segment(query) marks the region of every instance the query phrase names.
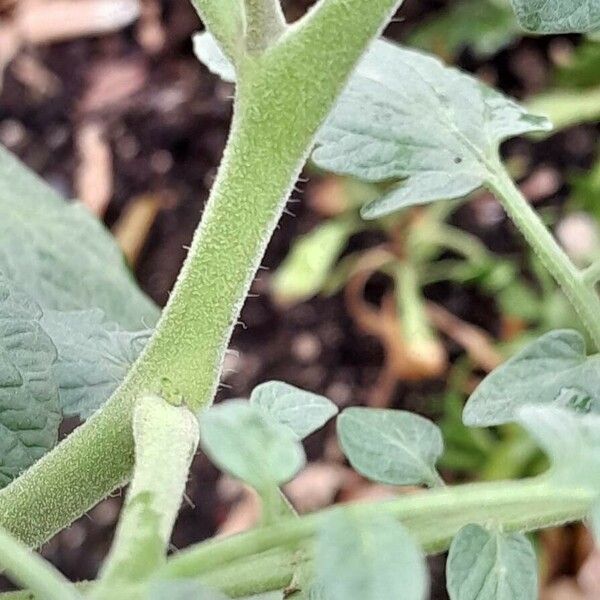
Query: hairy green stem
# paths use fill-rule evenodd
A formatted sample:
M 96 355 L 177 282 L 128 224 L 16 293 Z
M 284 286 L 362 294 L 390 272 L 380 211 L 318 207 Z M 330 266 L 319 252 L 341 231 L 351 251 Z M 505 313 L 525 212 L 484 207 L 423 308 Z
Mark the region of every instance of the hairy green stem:
M 217 40 L 222 49 L 232 62 L 236 63 L 243 47 L 244 14 L 242 0 L 191 0 L 205 26 Z
M 542 222 L 534 210 L 516 186 L 502 165 L 499 164 L 495 171 L 495 176 L 489 183 L 489 187 L 501 202 L 512 220 L 522 233 L 529 244 L 534 250 L 544 265 L 558 282 L 588 331 L 594 343 L 596 350 L 600 350 L 600 298 L 595 290 L 587 284 L 583 272 L 577 269 Z
M 198 443 L 199 434 L 197 418 L 186 408 L 172 406 L 159 397 L 147 396 L 141 398 L 135 407 L 133 421 L 133 434 L 135 442 L 135 464 L 133 477 L 117 529 L 113 546 L 100 575 L 100 585 L 94 590 L 93 598 L 112 598 L 114 585 L 140 583 L 149 578 L 165 560 L 173 526 L 181 504 L 190 465 Z
M 232 129 L 222 165 L 184 267 L 151 341 L 118 391 L 94 417 L 0 493 L 0 525 L 31 546 L 39 545 L 78 517 L 129 478 L 133 464 L 132 411 L 136 399 L 146 393 L 157 394 L 174 402 L 183 400 L 196 410 L 211 404 L 217 384 L 224 353 L 242 305 L 266 247 L 318 129 L 369 42 L 385 24 L 402 0 L 323 0 L 304 19 L 292 26 L 278 42 L 259 57 L 243 56 L 238 62 L 238 85 Z M 227 31 L 227 13 L 221 0 L 195 0 L 210 26 Z
M 249 52 L 253 53 L 263 51 L 274 41 L 283 34 L 287 26 L 279 0 L 244 0 L 246 13 L 246 46 Z
M 81 600 L 82 597 L 66 578 L 40 556 L 34 553 L 26 546 L 4 531 L 0 529 L 0 568 L 4 569 L 10 578 L 17 583 L 27 588 L 45 600 Z
M 600 259 L 598 259 L 588 267 L 582 272 L 582 276 L 586 284 L 590 287 L 594 288 L 600 281 Z
M 289 582 L 296 566 L 293 562 L 282 572 L 282 558 L 295 550 L 304 550 L 303 560 L 310 560 L 310 542 L 330 513 L 337 510 L 351 510 L 359 517 L 365 518 L 384 513 L 398 518 L 427 552 L 433 553 L 446 549 L 454 535 L 464 526 L 471 523 L 500 526 L 506 530 L 529 531 L 583 519 L 596 499 L 596 495 L 591 489 L 566 487 L 545 477 L 517 482 L 495 482 L 440 488 L 416 494 L 405 495 L 395 500 L 334 508 L 222 540 L 209 541 L 179 553 L 170 560 L 164 570 L 166 577 L 198 577 L 235 596 L 236 591 L 229 587 L 231 573 L 248 573 L 248 583 L 236 575 L 236 586 L 244 593 L 257 593 L 271 590 L 270 576 L 276 568 L 278 574 L 277 585 L 287 576 Z

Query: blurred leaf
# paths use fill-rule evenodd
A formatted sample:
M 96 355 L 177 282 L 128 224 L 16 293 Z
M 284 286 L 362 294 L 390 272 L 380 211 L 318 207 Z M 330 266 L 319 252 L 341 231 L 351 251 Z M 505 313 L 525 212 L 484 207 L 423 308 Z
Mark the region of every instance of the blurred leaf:
M 523 133 L 550 129 L 551 125 L 545 118 L 534 116 L 518 105 L 470 76 L 445 66 L 433 57 L 380 40 L 371 46 L 318 137 L 313 159 L 321 167 L 337 173 L 352 175 L 370 181 L 404 179 L 400 185 L 363 209 L 363 217 L 374 218 L 411 206 L 439 200 L 463 197 L 482 186 L 493 176 L 495 156 L 501 141 Z
M 245 401 L 235 400 L 216 405 L 200 416 L 201 436 L 201 444 L 205 452 L 217 466 L 262 492 L 287 482 L 293 478 L 304 465 L 305 461 L 304 452 L 295 435 L 289 428 L 265 417 L 259 409 Z
M 390 517 L 380 515 L 367 522 L 356 517 L 348 510 L 338 510 L 329 517 L 319 534 L 316 549 L 316 586 L 327 600 L 381 600 L 385 598 L 400 598 L 404 600 L 424 600 L 428 591 L 428 577 L 423 554 L 401 524 Z
M 517 22 L 508 2 L 498 2 L 498 0 L 463 0 L 452 4 L 445 9 L 434 14 L 414 31 L 408 39 L 408 44 L 437 54 L 445 59 L 452 60 L 463 48 L 471 48 L 475 55 L 481 58 L 489 57 L 508 45 L 516 38 L 521 37 L 523 33 Z
M 600 29 L 600 2 L 596 0 L 511 0 L 518 19 L 522 27 L 529 31 L 546 34 L 557 33 L 577 33 L 590 32 Z
M 538 591 L 536 555 L 530 542 L 524 535 L 517 533 L 506 533 L 488 530 L 478 525 L 466 525 L 455 537 L 450 548 L 446 569 L 446 576 L 449 595 L 451 600 L 536 600 Z
M 566 87 L 593 87 L 600 86 L 600 43 L 592 40 L 585 40 L 577 46 L 567 63 L 558 67 L 556 79 L 559 85 Z
M 141 352 L 152 332 L 148 330 L 134 332 L 124 331 L 116 324 L 107 321 L 102 311 L 96 309 L 92 310 L 62 312 L 56 311 L 45 311 L 41 321 L 42 326 L 54 343 L 58 352 L 58 359 L 53 366 L 53 374 L 59 386 L 60 403 L 64 415 L 86 418 L 101 407 L 125 377 L 131 366 Z
M 0 146 L 0 268 L 6 277 L 15 283 L 44 309 L 69 310 L 100 308 L 112 320 L 126 328 L 139 329 L 153 324 L 158 318 L 158 309 L 137 287 L 125 263 L 121 252 L 107 230 L 83 206 L 67 203 L 50 187 L 29 170 L 7 151 Z
M 193 34 L 193 47 L 196 57 L 213 73 L 219 76 L 223 81 L 231 83 L 236 82 L 236 76 L 235 69 L 233 65 L 221 49 L 213 35 L 207 32 Z
M 588 526 L 594 538 L 596 546 L 600 548 L 600 499 L 593 504 L 592 508 L 588 517 Z
M 435 468 L 435 464 L 443 452 L 443 441 L 439 428 L 429 420 L 409 412 L 394 410 L 353 407 L 345 410 L 337 419 L 338 435 L 342 449 L 352 465 L 357 471 L 372 480 L 394 485 L 404 485 L 423 484 L 433 487 L 441 484 L 441 479 Z
M 587 357 L 584 337 L 575 330 L 557 330 L 544 335 L 521 351 L 485 378 L 468 400 L 463 415 L 464 424 L 471 426 L 490 426 L 515 421 L 517 408 L 527 404 L 553 404 L 584 412 L 600 412 L 600 354 Z
M 570 485 L 587 487 L 596 493 L 600 487 L 600 417 L 596 414 L 580 414 L 562 408 L 547 406 L 525 406 L 518 410 L 518 421 L 536 440 L 553 463 L 549 475 L 562 485 Z
M 531 99 L 527 104 L 527 108 L 533 113 L 546 116 L 553 124 L 556 130 L 587 122 L 592 122 L 600 119 L 600 86 L 581 90 L 559 89 L 542 94 Z
M 58 390 L 52 374 L 52 366 L 57 357 L 55 347 L 40 325 L 42 314 L 40 307 L 25 295 L 14 290 L 10 282 L 0 275 L 0 487 L 3 487 L 34 463 L 56 444 L 61 417 L 58 399 Z
M 276 380 L 258 385 L 251 394 L 250 403 L 270 417 L 276 422 L 289 428 L 298 439 L 302 439 L 321 428 L 339 412 L 336 405 L 326 398 L 322 396 L 302 390 L 291 385 Z
M 597 160 L 594 166 L 587 173 L 574 177 L 572 182 L 573 186 L 570 203 L 573 208 L 586 211 L 589 214 L 600 221 L 600 160 Z
M 271 283 L 275 298 L 282 303 L 295 303 L 304 301 L 319 293 L 327 283 L 330 272 L 340 256 L 348 242 L 349 237 L 354 233 L 357 227 L 355 218 L 340 218 L 326 220 L 309 233 L 299 238 L 294 242 L 290 252 L 274 274 Z

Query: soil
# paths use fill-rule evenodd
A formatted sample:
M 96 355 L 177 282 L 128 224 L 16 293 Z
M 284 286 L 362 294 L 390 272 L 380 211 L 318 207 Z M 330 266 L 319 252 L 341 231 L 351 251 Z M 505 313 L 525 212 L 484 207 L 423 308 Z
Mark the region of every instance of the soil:
M 194 59 L 189 36 L 201 26 L 187 0 L 164 0 L 161 4 L 165 46 L 153 52 L 139 42 L 139 31 L 134 27 L 98 38 L 78 39 L 24 50 L 45 70 L 53 83 L 51 93 L 27 82 L 8 68 L 0 98 L 0 140 L 69 198 L 74 196 L 74 178 L 78 166 L 77 133 L 90 122 L 99 124 L 113 156 L 114 187 L 104 221 L 112 227 L 132 199 L 149 195 L 160 198 L 161 208 L 137 261 L 136 274 L 141 286 L 159 305 L 165 303 L 201 214 L 225 142 L 231 109 L 231 87 L 208 74 Z M 301 199 L 317 184 L 314 178 L 302 183 L 294 197 L 301 200 L 289 206 L 296 216 L 285 215 L 270 244 L 253 291 L 258 296 L 248 299 L 231 344 L 240 357 L 229 356 L 227 366 L 235 371 L 226 376 L 218 398 L 246 396 L 256 384 L 276 378 L 328 396 L 341 405 L 365 403 L 381 367 L 384 353 L 376 340 L 359 332 L 346 312 L 341 296 L 319 298 L 284 311 L 273 303 L 267 292 L 269 273 L 285 256 L 294 238 L 311 229 L 319 219 Z M 71 579 L 93 578 L 110 542 L 120 503 L 119 497 L 106 501 L 44 547 L 44 553 Z M 542 89 L 549 79 L 549 54 L 553 38 L 522 41 L 483 63 L 466 51 L 460 56 L 459 65 L 494 81 L 498 87 L 519 98 Z M 506 146 L 507 155 L 526 158 L 528 174 L 549 165 L 563 178 L 559 192 L 543 200 L 540 206 L 559 206 L 566 195 L 566 173 L 575 167 L 590 166 L 596 134 L 594 127 L 577 127 L 534 146 L 520 139 Z M 202 455 L 197 456 L 188 488 L 189 503 L 182 511 L 173 541 L 176 548 L 211 536 L 227 517 L 229 505 L 217 485 L 219 474 Z M 428 288 L 429 297 L 468 321 L 497 335 L 498 317 L 494 301 L 473 289 L 442 283 Z M 466 206 L 454 217 L 458 225 L 479 235 L 492 250 L 505 254 L 520 253 L 523 245 L 505 219 L 492 226 L 483 223 L 472 207 Z M 443 380 L 398 386 L 393 397 L 393 405 L 436 417 L 437 408 L 431 401 L 432 394 L 443 389 Z M 446 5 L 442 1 L 406 0 L 401 19 L 389 26 L 389 35 L 401 41 L 422 16 Z M 331 429 L 310 437 L 307 447 L 309 458 L 316 461 L 331 452 Z M 435 558 L 433 598 L 443 598 L 443 562 Z M 297 17 L 311 2 L 288 1 L 289 16 Z M 371 246 L 374 239 L 366 235 L 354 237 L 349 250 Z M 448 342 L 453 356 L 459 351 Z

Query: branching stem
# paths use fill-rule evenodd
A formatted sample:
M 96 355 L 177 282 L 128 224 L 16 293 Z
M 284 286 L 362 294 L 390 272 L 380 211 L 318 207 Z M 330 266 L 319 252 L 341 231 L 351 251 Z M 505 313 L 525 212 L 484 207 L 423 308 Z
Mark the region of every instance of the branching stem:
M 250 53 L 260 52 L 264 50 L 279 37 L 283 34 L 287 26 L 279 0 L 244 0 L 245 4 L 246 18 L 246 47 Z

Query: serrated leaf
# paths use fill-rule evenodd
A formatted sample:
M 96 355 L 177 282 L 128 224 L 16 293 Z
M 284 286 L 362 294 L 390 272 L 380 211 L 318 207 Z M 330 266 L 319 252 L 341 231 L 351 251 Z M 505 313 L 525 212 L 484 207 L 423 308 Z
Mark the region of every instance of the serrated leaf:
M 316 587 L 327 600 L 381 600 L 385 598 L 408 600 L 424 600 L 428 591 L 428 577 L 423 554 L 403 526 L 391 517 L 381 515 L 369 521 L 362 520 L 347 510 L 339 510 L 330 516 L 319 533 L 317 541 L 315 562 L 316 576 Z
M 587 357 L 584 338 L 576 330 L 557 330 L 546 334 L 522 350 L 486 377 L 471 396 L 464 409 L 463 422 L 470 426 L 491 426 L 514 421 L 517 409 L 521 406 L 532 404 L 552 404 L 573 409 L 580 412 L 600 412 L 600 355 Z
M 233 400 L 214 406 L 200 417 L 201 433 L 201 443 L 204 450 L 215 464 L 235 477 L 249 484 L 260 492 L 282 484 L 293 478 L 304 465 L 305 461 L 304 452 L 296 437 L 289 428 L 265 417 L 261 411 L 245 401 Z
M 101 224 L 79 204 L 67 203 L 46 184 L 4 149 L 0 147 L 0 267 L 4 275 L 45 309 L 68 310 L 101 308 L 110 319 L 127 328 L 138 329 L 152 325 L 158 317 L 158 309 L 137 287 L 114 240 Z
M 302 390 L 294 386 L 278 381 L 272 381 L 257 386 L 251 394 L 250 403 L 262 411 L 276 422 L 289 428 L 298 439 L 303 439 L 323 426 L 338 413 L 338 409 L 334 403 L 322 396 Z
M 536 600 L 538 588 L 537 579 L 537 563 L 534 550 L 529 540 L 522 534 L 491 531 L 474 524 L 463 527 L 455 537 L 450 548 L 446 569 L 447 588 L 451 600 Z
M 434 57 L 381 40 L 372 45 L 318 136 L 313 159 L 320 167 L 342 174 L 352 175 L 368 181 L 404 180 L 382 197 L 363 209 L 363 217 L 376 218 L 403 208 L 439 200 L 463 197 L 483 186 L 493 176 L 498 146 L 503 140 L 523 133 L 550 129 L 551 125 L 545 118 L 532 115 L 516 103 L 471 77 L 455 69 L 446 67 Z
M 210 71 L 221 78 L 225 82 L 232 83 L 236 81 L 236 75 L 234 66 L 222 50 L 213 35 L 208 32 L 194 33 L 193 40 L 193 48 L 196 56 Z
M 443 452 L 443 440 L 439 428 L 432 422 L 418 415 L 406 411 L 355 407 L 347 409 L 338 417 L 337 423 L 338 437 L 343 451 L 354 468 L 369 479 L 392 485 L 415 485 L 420 484 L 435 486 L 440 484 L 441 479 L 434 466 Z
M 39 459 L 56 444 L 61 417 L 58 400 L 58 391 L 52 375 L 52 366 L 57 357 L 55 347 L 40 325 L 41 309 L 24 294 L 17 292 L 7 280 L 0 275 L 0 488 L 4 486 Z
M 307 234 L 297 239 L 285 259 L 275 272 L 272 279 L 272 288 L 276 299 L 283 303 L 292 303 L 301 302 L 309 299 L 322 291 L 328 280 L 331 270 L 342 253 L 350 237 L 356 229 L 355 219 L 331 219 L 324 222 Z
M 590 32 L 600 29 L 600 2 L 596 0 L 511 0 L 519 22 L 523 28 L 529 31 L 546 34 L 557 33 L 579 33 Z
M 107 321 L 102 311 L 96 309 L 80 311 L 45 311 L 41 321 L 42 326 L 52 339 L 58 351 L 58 359 L 53 366 L 53 373 L 59 387 L 60 404 L 64 415 L 86 418 L 102 406 L 125 377 L 131 366 L 141 352 L 152 332 L 148 330 L 133 332 L 123 330 L 118 325 Z
M 551 460 L 552 466 L 549 475 L 562 484 L 572 484 L 581 487 L 588 487 L 595 492 L 600 492 L 600 416 L 593 414 L 582 415 L 566 409 L 554 407 L 526 406 L 517 410 L 517 420 L 536 440 Z

